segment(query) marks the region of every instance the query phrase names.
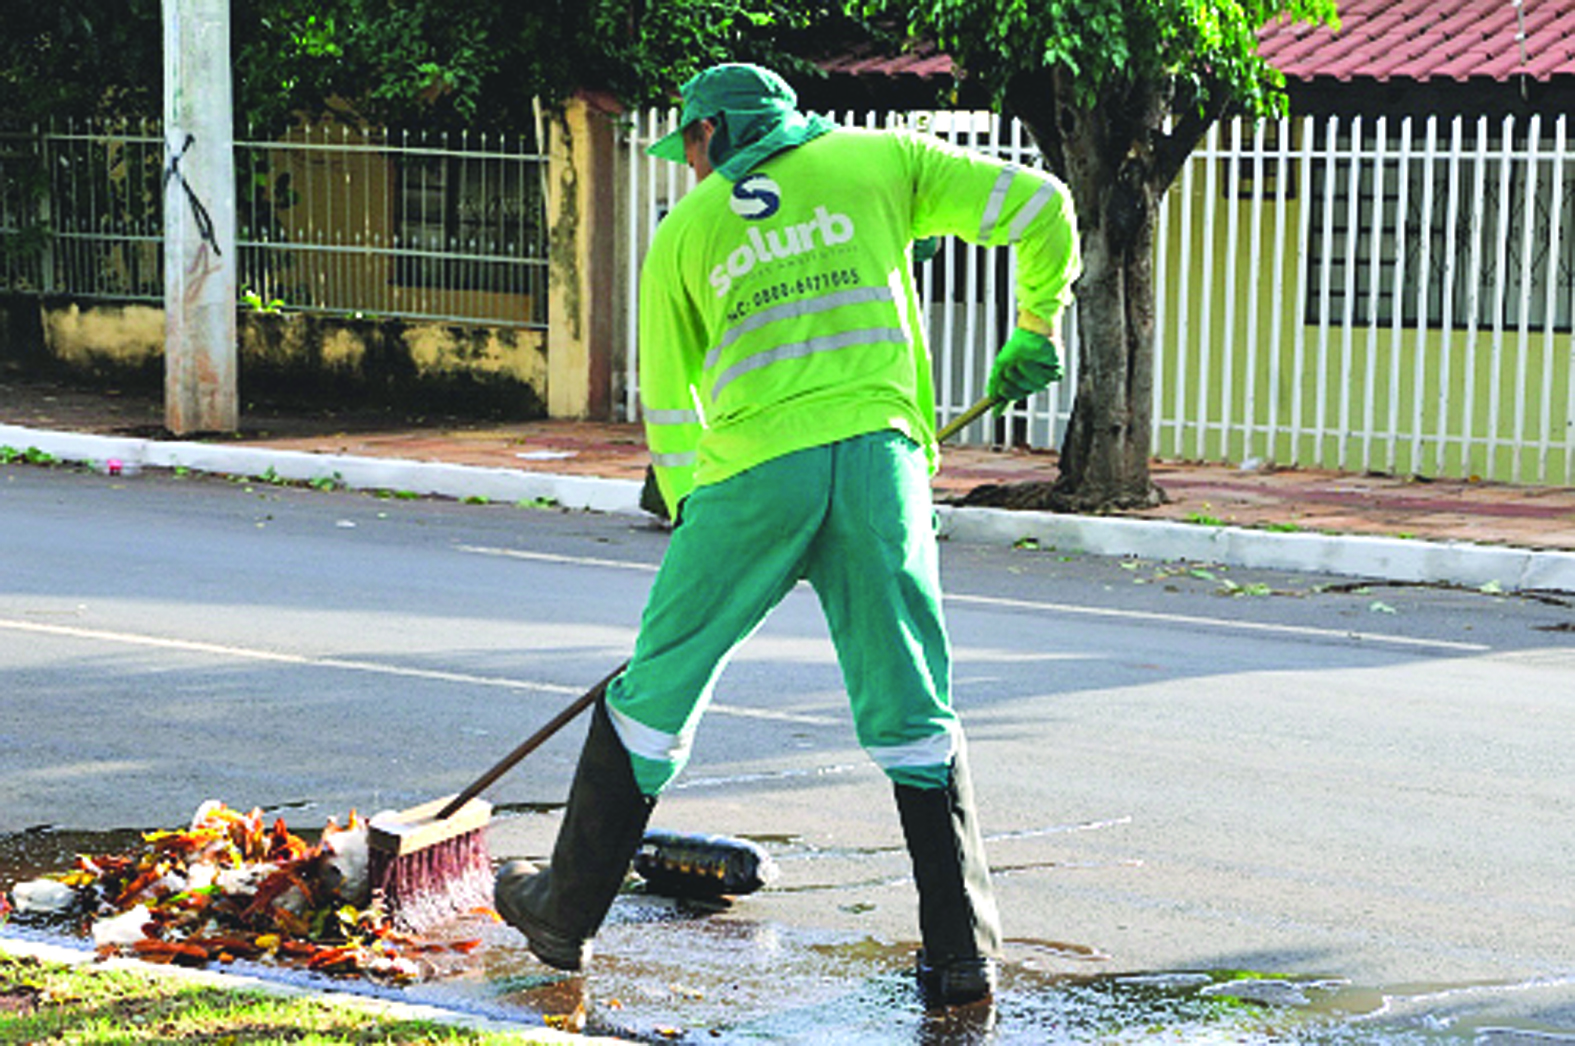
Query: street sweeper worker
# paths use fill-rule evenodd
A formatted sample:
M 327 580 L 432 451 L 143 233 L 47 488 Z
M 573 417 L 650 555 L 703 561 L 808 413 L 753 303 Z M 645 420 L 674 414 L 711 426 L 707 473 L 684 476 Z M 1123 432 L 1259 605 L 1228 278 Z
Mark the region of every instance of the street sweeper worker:
M 858 741 L 892 783 L 919 894 L 919 984 L 929 1005 L 970 1002 L 993 992 L 1000 935 L 960 726 L 950 694 L 950 650 L 942 612 L 930 479 L 938 463 L 931 373 L 911 270 L 911 243 L 948 234 L 979 244 L 1014 246 L 1018 324 L 995 358 L 986 390 L 1002 401 L 1022 400 L 1060 377 L 1059 330 L 1080 265 L 1074 210 L 1066 187 L 1045 172 L 987 158 L 914 132 L 845 129 L 797 110 L 795 93 L 777 74 L 750 64 L 726 64 L 707 69 L 682 86 L 681 128 L 649 147 L 653 156 L 688 163 L 701 180 L 659 224 L 643 266 L 639 321 L 640 395 L 655 476 L 676 528 L 648 598 L 631 662 L 596 707 L 548 869 L 514 861 L 499 870 L 496 905 L 540 959 L 561 969 L 580 970 L 642 837 L 654 800 L 682 769 L 720 671 L 736 648 L 800 579 L 808 579 L 821 601 L 848 692 Z

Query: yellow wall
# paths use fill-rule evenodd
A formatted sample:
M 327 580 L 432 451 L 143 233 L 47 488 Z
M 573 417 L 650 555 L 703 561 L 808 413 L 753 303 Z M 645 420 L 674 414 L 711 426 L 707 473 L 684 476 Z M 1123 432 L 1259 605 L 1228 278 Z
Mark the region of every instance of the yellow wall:
M 334 318 L 244 311 L 240 315 L 238 348 L 243 402 L 252 383 L 264 383 L 287 374 L 308 382 L 314 373 L 328 388 L 363 389 L 370 398 L 395 385 L 405 397 L 419 400 L 424 387 L 446 392 L 460 382 L 489 387 L 497 397 L 514 388 L 519 417 L 539 416 L 543 409 L 549 372 L 544 332 L 509 328 L 462 327 L 450 324 L 339 320 Z M 53 303 L 40 305 L 45 357 L 78 376 L 119 381 L 148 376 L 162 371 L 164 328 L 163 309 L 146 306 L 91 306 Z
M 69 369 L 90 372 L 99 370 L 134 371 L 155 363 L 161 367 L 164 341 L 164 314 L 161 308 L 139 305 L 81 307 L 73 303 L 42 309 L 42 325 L 48 354 Z

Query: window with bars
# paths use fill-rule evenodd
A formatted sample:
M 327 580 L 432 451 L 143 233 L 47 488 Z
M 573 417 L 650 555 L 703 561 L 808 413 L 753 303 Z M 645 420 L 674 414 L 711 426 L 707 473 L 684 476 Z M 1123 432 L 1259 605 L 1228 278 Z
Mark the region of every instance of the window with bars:
M 1439 135 L 1430 154 L 1421 133 L 1404 143 L 1398 136 L 1356 142 L 1348 128 L 1311 158 L 1306 322 L 1392 325 L 1397 316 L 1404 327 L 1519 327 L 1570 329 L 1575 281 L 1575 155 L 1559 161 L 1551 138 L 1519 146 L 1512 140 Z

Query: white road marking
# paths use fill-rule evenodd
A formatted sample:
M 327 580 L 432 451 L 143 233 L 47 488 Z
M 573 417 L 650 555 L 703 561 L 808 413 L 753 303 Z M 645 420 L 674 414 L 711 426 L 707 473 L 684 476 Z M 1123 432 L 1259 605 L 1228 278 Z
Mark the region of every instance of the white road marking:
M 587 557 L 573 556 L 485 546 L 457 545 L 456 549 L 464 553 L 579 566 L 590 566 L 655 573 L 658 568 L 655 564 Z
M 577 696 L 583 690 L 558 684 L 393 665 L 367 661 L 315 656 L 160 636 L 0 618 L 0 628 L 33 633 L 178 651 L 310 667 L 327 668 L 518 690 L 531 690 Z
M 1151 611 L 1126 610 L 994 597 L 946 594 L 947 601 L 984 607 L 1033 610 L 1043 612 L 1217 628 L 1231 630 L 1350 641 L 1371 642 L 1475 653 L 1491 650 L 1488 645 L 1316 627 L 1222 619 Z
M 325 668 L 478 686 L 576 696 L 584 692 L 582 688 L 538 681 L 394 665 L 369 661 L 305 655 L 202 641 L 0 618 L 0 629 L 217 656 L 317 668 Z M 836 718 L 712 703 L 710 709 L 719 714 L 747 718 L 819 726 L 836 724 Z
M 1396 645 L 1480 654 L 1491 649 L 1487 644 L 1417 638 L 1368 632 L 1212 618 L 1151 611 L 1127 610 L 951 593 L 945 593 L 946 602 L 1004 609 L 1023 609 L 1043 612 L 1207 627 L 1247 632 Z M 653 572 L 657 569 L 651 564 L 477 546 L 456 546 L 463 552 L 569 565 L 602 567 Z

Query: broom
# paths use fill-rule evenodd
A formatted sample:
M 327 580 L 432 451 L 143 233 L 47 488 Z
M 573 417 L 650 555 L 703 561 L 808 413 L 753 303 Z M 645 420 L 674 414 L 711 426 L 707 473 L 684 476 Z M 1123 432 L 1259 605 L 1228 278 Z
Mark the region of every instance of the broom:
M 486 788 L 603 696 L 608 685 L 628 666 L 626 661 L 569 705 L 458 794 L 404 810 L 379 813 L 369 821 L 369 877 L 373 891 L 398 927 L 414 932 L 430 929 L 460 914 L 492 906 L 493 872 L 484 834 L 491 817 L 491 805 L 477 796 Z M 756 844 L 732 837 L 651 830 L 646 833 L 633 865 L 654 891 L 679 896 L 702 897 L 748 893 L 774 880 L 776 870 L 768 854 Z M 975 403 L 937 433 L 937 442 L 944 442 L 993 406 L 996 401 L 987 397 Z
M 403 810 L 381 812 L 369 820 L 369 884 L 397 927 L 414 932 L 425 931 L 457 915 L 492 906 L 493 871 L 484 833 L 491 819 L 491 805 L 477 795 L 604 695 L 607 686 L 627 667 L 627 661 L 570 704 L 459 793 Z

